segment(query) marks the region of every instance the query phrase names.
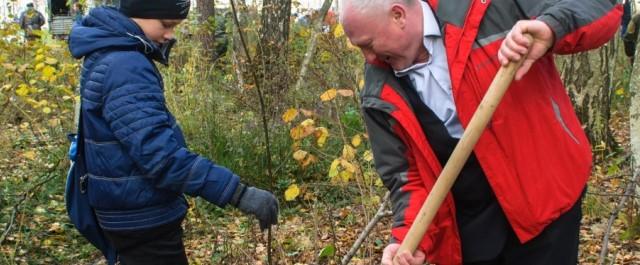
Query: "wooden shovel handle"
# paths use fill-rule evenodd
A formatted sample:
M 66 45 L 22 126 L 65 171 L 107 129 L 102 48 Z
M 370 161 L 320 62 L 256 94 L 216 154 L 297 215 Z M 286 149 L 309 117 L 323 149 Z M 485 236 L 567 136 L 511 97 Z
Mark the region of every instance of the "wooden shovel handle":
M 525 56 L 518 62 L 511 62 L 506 66 L 502 66 L 499 70 L 473 116 L 437 180 L 434 186 L 420 210 L 417 216 L 401 245 L 396 255 L 405 252 L 414 253 L 419 244 L 426 232 L 439 208 L 446 197 L 460 172 L 474 148 L 474 147 L 492 116 L 506 91 L 513 80 L 517 71 L 523 63 Z M 529 35 L 525 35 L 532 41 L 533 40 Z

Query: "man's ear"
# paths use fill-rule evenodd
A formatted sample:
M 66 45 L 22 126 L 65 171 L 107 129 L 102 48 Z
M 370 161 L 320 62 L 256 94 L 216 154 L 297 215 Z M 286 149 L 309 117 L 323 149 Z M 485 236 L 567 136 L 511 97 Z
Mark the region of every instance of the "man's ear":
M 400 28 L 404 28 L 407 23 L 407 15 L 405 6 L 395 3 L 397 4 L 392 4 L 390 11 L 390 13 L 393 23 L 397 24 Z

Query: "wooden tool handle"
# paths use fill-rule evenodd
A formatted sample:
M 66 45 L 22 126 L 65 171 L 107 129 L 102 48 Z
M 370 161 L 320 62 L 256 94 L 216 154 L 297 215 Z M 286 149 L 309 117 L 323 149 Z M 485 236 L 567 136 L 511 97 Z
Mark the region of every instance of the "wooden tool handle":
M 499 70 L 459 141 L 434 186 L 420 210 L 416 218 L 401 245 L 397 253 L 409 252 L 412 253 L 416 250 L 442 203 L 446 197 L 477 142 L 496 109 L 506 91 L 513 80 L 524 59 L 518 62 L 512 62 L 506 66 L 502 66 Z M 529 40 L 534 40 L 530 36 Z

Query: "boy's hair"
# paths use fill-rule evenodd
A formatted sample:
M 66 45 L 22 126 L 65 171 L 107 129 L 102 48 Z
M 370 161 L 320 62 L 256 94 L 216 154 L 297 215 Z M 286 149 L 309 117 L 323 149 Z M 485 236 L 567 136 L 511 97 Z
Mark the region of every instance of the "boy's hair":
M 156 0 L 152 1 L 144 0 L 120 0 L 119 11 L 121 12 L 129 17 L 149 19 L 185 19 L 189 13 L 190 5 L 190 0 Z

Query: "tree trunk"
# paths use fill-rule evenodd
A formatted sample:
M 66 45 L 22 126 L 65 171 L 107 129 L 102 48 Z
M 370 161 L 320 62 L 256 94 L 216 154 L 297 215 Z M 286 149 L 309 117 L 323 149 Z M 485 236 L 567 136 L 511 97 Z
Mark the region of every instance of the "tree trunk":
M 196 0 L 197 4 L 197 11 L 199 15 L 198 20 L 200 27 L 198 31 L 198 38 L 200 41 L 206 58 L 210 60 L 215 48 L 215 42 L 214 33 L 217 25 L 215 25 L 215 0 Z
M 630 136 L 632 160 L 632 169 L 633 179 L 637 180 L 640 173 L 640 47 L 636 47 L 636 51 L 635 58 L 629 84 L 629 90 L 631 97 L 631 103 L 629 116 L 630 118 Z M 640 198 L 640 186 L 636 186 L 635 193 L 636 197 L 635 201 L 638 202 L 634 205 L 640 205 L 637 198 Z M 640 185 L 640 183 L 636 184 Z
M 262 25 L 260 41 L 258 47 L 259 55 L 257 63 L 261 65 L 261 72 L 266 103 L 269 109 L 273 111 L 272 116 L 280 112 L 284 106 L 282 100 L 288 89 L 289 77 L 287 59 L 287 46 L 289 34 L 289 25 L 291 10 L 291 0 L 264 0 L 262 12 Z
M 563 70 L 563 79 L 573 102 L 577 114 L 585 128 L 588 137 L 592 145 L 597 148 L 610 148 L 613 141 L 609 136 L 610 132 L 608 127 L 610 116 L 610 109 L 612 85 L 612 72 L 614 67 L 611 64 L 615 55 L 615 43 L 613 42 L 597 50 L 586 53 L 575 54 L 565 59 L 565 66 Z

